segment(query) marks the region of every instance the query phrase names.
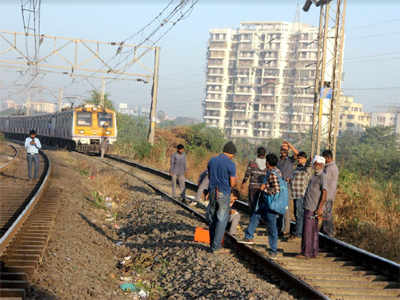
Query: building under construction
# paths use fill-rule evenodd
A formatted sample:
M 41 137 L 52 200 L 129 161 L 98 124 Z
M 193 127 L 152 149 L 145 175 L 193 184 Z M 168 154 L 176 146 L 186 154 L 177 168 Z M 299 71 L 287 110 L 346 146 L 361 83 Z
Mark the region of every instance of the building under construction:
M 229 138 L 237 138 L 244 137 L 252 140 L 282 137 L 288 138 L 300 133 L 310 132 L 312 128 L 315 75 L 315 69 L 317 60 L 318 28 L 306 24 L 282 22 L 242 22 L 238 29 L 214 29 L 210 30 L 207 60 L 206 96 L 204 100 L 203 118 L 208 126 L 221 128 Z

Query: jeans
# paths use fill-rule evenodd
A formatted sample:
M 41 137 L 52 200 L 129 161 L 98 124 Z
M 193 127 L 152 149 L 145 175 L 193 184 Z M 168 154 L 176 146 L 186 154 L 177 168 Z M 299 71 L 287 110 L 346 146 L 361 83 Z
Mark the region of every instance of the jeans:
M 182 200 L 185 200 L 185 188 L 186 190 L 185 183 L 185 176 L 183 175 L 172 175 L 172 195 L 175 199 L 176 195 L 176 184 L 178 179 L 178 181 L 181 192 L 181 196 Z
M 252 214 L 249 225 L 245 232 L 245 238 L 250 239 L 254 238 L 254 233 L 261 219 L 265 219 L 268 234 L 269 244 L 271 251 L 275 253 L 277 252 L 278 233 L 277 222 L 278 214 L 272 211 L 268 210 L 264 210 L 263 212 L 257 212 Z
M 248 200 L 250 211 L 250 215 L 252 215 L 256 207 L 258 201 L 260 197 L 263 197 L 263 194 L 261 190 L 257 188 L 250 188 L 249 186 L 248 195 Z
M 230 224 L 229 228 L 229 232 L 232 236 L 233 235 L 237 233 L 237 227 L 239 223 L 241 217 L 239 213 L 234 213 L 236 214 L 230 215 L 228 224 L 229 222 Z
M 33 155 L 27 154 L 28 173 L 29 180 L 30 179 L 32 179 L 32 165 L 34 170 L 34 174 L 33 178 L 36 179 L 38 178 L 39 166 L 39 154 L 35 154 Z
M 218 250 L 221 246 L 222 241 L 229 218 L 230 208 L 230 194 L 225 194 L 214 190 L 210 192 L 210 198 L 209 204 L 207 208 L 207 218 L 209 222 L 210 242 L 210 247 L 212 251 Z
M 300 237 L 302 237 L 303 228 L 304 216 L 304 208 L 303 206 L 304 202 L 304 198 L 297 198 L 299 199 L 294 199 L 294 210 L 296 222 L 295 236 Z
M 197 191 L 195 200 L 196 202 L 200 202 L 202 198 L 203 193 L 204 195 L 204 190 L 208 189 L 209 184 L 209 180 L 207 175 L 200 183 Z

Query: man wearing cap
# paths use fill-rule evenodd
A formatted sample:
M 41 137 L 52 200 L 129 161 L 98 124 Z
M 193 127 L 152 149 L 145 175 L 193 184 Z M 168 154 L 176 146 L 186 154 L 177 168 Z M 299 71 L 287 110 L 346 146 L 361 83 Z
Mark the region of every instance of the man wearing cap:
M 327 198 L 327 178 L 324 172 L 325 160 L 322 156 L 316 155 L 313 160 L 313 165 L 314 173 L 310 180 L 305 194 L 304 203 L 304 215 L 302 240 L 301 249 L 301 253 L 297 258 L 315 258 L 318 254 L 319 249 L 318 228 L 319 219 L 321 219 L 323 214 L 324 208 Z
M 229 219 L 231 186 L 232 187 L 236 185 L 236 168 L 234 163 L 232 160 L 237 151 L 235 145 L 230 141 L 223 146 L 223 153 L 211 159 L 208 163 L 209 191 L 209 204 L 207 208 L 207 215 L 209 223 L 210 239 L 210 250 L 214 253 L 221 253 L 225 251 L 221 247 L 222 239 Z
M 39 166 L 39 151 L 41 148 L 41 144 L 39 140 L 36 136 L 36 134 L 35 130 L 31 130 L 29 134 L 30 136 L 26 138 L 25 143 L 25 148 L 27 153 L 28 175 L 29 180 L 32 180 L 32 164 L 33 166 L 34 172 L 33 179 L 37 179 L 38 178 Z
M 182 144 L 178 144 L 180 145 L 177 145 L 177 150 L 176 152 L 172 154 L 171 158 L 170 167 L 170 174 L 172 178 L 172 195 L 175 199 L 176 195 L 176 185 L 177 181 L 178 181 L 181 192 L 181 201 L 184 202 L 186 201 L 185 192 L 185 185 L 186 161 L 186 157 L 184 151 L 184 147 Z

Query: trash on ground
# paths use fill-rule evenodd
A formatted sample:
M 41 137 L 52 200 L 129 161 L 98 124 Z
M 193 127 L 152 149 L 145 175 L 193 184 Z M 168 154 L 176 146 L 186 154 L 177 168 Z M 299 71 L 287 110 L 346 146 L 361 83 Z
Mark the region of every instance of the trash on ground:
M 144 291 L 145 290 L 140 290 L 138 294 L 142 300 L 143 299 L 144 299 L 148 297 L 148 292 Z
M 130 283 L 124 283 L 120 285 L 120 289 L 124 291 L 132 291 L 130 292 L 136 291 L 136 286 L 134 284 Z

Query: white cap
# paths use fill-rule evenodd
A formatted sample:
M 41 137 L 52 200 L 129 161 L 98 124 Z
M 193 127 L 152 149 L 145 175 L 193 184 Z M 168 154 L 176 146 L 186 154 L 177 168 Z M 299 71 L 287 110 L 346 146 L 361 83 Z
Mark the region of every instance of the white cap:
M 316 155 L 313 160 L 312 163 L 312 164 L 317 163 L 325 164 L 325 158 L 321 156 L 317 155 Z

